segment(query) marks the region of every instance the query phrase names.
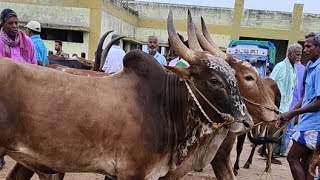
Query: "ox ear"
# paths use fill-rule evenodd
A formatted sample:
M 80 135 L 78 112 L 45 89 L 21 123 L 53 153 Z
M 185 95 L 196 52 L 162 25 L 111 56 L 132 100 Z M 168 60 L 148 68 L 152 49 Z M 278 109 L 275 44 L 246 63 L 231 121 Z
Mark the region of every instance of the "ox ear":
M 225 60 L 229 65 L 236 63 L 237 61 L 232 55 L 228 54 Z
M 182 79 L 188 79 L 188 78 L 190 74 L 189 68 L 180 67 L 172 66 L 164 66 L 167 70 L 172 72 L 174 73 Z

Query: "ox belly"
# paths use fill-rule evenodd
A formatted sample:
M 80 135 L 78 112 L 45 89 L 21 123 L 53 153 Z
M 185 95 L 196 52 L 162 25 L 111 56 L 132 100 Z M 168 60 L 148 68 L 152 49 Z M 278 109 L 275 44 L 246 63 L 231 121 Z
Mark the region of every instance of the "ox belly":
M 5 100 L 0 101 L 0 104 L 7 104 L 6 116 L 0 116 L 0 126 L 5 127 L 4 131 L 0 131 L 0 154 L 5 148 L 4 153 L 27 167 L 36 172 L 50 173 L 61 172 L 92 172 L 115 176 L 120 172 L 126 173 L 128 171 L 137 173 L 139 176 L 152 171 L 157 164 L 167 153 L 154 150 L 152 144 L 146 148 L 147 141 L 143 133 L 143 128 L 142 123 L 153 117 L 147 116 L 142 112 L 140 104 L 137 104 L 135 94 L 127 94 L 128 89 L 121 91 L 121 96 L 112 91 L 115 97 L 122 97 L 120 102 L 117 98 L 111 98 L 103 94 L 108 94 L 106 90 L 101 92 L 97 97 L 83 97 L 82 92 L 74 90 L 72 95 L 62 96 L 63 93 L 55 93 L 49 94 L 50 98 L 46 99 L 46 103 L 40 103 L 40 100 L 32 100 L 27 96 L 23 99 L 17 99 L 15 103 L 17 107 L 11 113 L 9 101 Z M 58 103 L 65 106 L 55 108 Z M 117 87 L 113 88 L 108 84 L 111 89 L 120 89 Z M 71 101 L 78 98 L 82 101 Z M 145 169 L 145 172 L 140 172 L 139 169 Z M 126 99 L 126 103 L 122 103 L 122 99 Z M 27 107 L 19 107 L 28 103 Z M 98 99 L 108 99 L 107 102 Z M 8 97 L 14 97 L 11 93 Z M 162 176 L 167 172 L 162 172 Z M 18 93 L 22 95 L 23 91 Z
M 115 176 L 116 170 L 115 172 L 116 167 L 115 166 L 116 162 L 115 158 L 109 157 L 102 157 L 91 159 L 78 157 L 83 161 L 80 163 L 76 161 L 72 164 L 68 161 L 66 161 L 67 158 L 63 159 L 47 158 L 49 157 L 39 154 L 39 153 L 21 145 L 19 147 L 12 151 L 7 152 L 8 157 L 9 156 L 21 164 L 22 164 L 35 172 L 40 173 L 38 172 L 49 174 L 60 172 L 92 172 L 111 175 Z M 83 159 L 88 159 L 84 161 Z

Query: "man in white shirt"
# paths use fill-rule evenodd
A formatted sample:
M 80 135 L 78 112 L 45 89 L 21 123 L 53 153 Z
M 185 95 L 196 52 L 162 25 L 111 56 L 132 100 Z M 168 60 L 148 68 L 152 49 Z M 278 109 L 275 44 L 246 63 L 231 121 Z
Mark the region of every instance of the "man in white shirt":
M 125 56 L 125 52 L 120 46 L 120 40 L 119 40 L 115 42 L 110 49 L 106 58 L 106 60 L 102 69 L 104 72 L 110 74 L 115 73 L 122 70 L 123 68 L 123 57 Z M 112 39 L 113 39 L 119 36 L 115 34 L 113 36 L 112 34 Z
M 163 65 L 167 65 L 167 62 L 164 56 L 157 51 L 158 45 L 158 40 L 157 36 L 152 35 L 154 36 L 149 36 L 148 39 L 148 51 L 150 55 L 154 56 L 155 60 L 158 60 L 156 61 Z

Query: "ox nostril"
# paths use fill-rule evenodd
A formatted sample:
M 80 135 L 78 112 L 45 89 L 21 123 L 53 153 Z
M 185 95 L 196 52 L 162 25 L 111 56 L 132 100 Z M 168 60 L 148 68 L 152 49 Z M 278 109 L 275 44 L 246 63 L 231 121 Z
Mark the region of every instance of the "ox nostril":
M 250 128 L 250 124 L 244 120 L 242 122 L 246 128 Z

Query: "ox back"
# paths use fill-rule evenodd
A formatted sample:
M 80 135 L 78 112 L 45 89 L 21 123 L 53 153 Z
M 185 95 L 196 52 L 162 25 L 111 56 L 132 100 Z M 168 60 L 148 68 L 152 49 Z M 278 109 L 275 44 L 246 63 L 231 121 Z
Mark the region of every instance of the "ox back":
M 93 68 L 82 63 L 77 60 L 63 60 L 65 59 L 61 60 L 57 59 L 53 60 L 49 59 L 49 64 L 57 64 L 72 68 L 81 69 L 85 69 L 89 70 Z

